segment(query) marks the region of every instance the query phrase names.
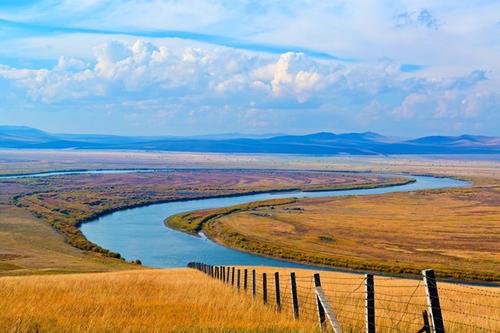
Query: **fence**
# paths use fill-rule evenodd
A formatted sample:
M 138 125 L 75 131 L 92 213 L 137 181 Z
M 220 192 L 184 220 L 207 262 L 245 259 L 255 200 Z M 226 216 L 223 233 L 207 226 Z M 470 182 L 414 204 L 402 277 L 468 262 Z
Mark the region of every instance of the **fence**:
M 422 280 L 405 279 L 382 276 L 345 274 L 325 272 L 312 274 L 302 269 L 300 275 L 293 272 L 282 273 L 278 272 L 270 273 L 261 268 L 207 265 L 203 263 L 193 262 L 187 266 L 203 272 L 240 292 L 245 293 L 266 305 L 274 307 L 276 311 L 288 313 L 297 320 L 316 320 L 319 324 L 320 330 L 332 329 L 335 333 L 344 332 L 427 332 L 432 333 L 457 332 L 500 332 L 500 289 L 445 283 L 438 288 L 438 283 L 432 270 L 424 270 Z

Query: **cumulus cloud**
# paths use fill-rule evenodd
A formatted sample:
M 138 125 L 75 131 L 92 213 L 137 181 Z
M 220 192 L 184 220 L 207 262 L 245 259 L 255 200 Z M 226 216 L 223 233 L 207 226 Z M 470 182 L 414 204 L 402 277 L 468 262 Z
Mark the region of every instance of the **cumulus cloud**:
M 264 55 L 224 48 L 170 48 L 142 40 L 129 43 L 113 41 L 96 47 L 93 61 L 85 61 L 63 56 L 53 68 L 41 69 L 28 69 L 0 66 L 0 79 L 14 87 L 19 95 L 26 95 L 30 101 L 50 105 L 67 102 L 92 101 L 104 109 L 114 104 L 118 108 L 130 110 L 129 117 L 150 111 L 152 118 L 171 116 L 179 111 L 191 119 L 215 111 L 223 118 L 231 114 L 240 114 L 240 118 L 251 126 L 266 126 L 283 110 L 303 110 L 304 114 L 317 112 L 345 117 L 358 122 L 364 115 L 377 121 L 383 119 L 405 120 L 448 119 L 463 123 L 468 119 L 481 119 L 485 114 L 493 118 L 499 99 L 498 90 L 489 82 L 488 73 L 482 70 L 476 70 L 457 77 L 418 76 L 400 71 L 401 64 L 389 61 L 367 64 L 346 64 L 331 60 L 315 59 L 301 53 L 290 52 L 279 55 Z M 259 119 L 247 120 L 257 114 Z

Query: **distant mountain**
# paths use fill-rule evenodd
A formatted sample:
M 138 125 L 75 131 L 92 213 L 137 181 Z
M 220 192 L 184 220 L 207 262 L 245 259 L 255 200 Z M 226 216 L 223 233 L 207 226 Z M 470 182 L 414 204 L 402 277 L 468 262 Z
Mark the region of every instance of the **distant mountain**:
M 4 143 L 4 140 L 17 141 L 35 142 L 40 141 L 44 141 L 52 139 L 53 137 L 52 135 L 43 131 L 29 127 L 23 126 L 0 126 L 0 143 Z
M 0 126 L 0 148 L 63 149 L 98 149 L 203 152 L 236 153 L 270 153 L 293 154 L 349 154 L 353 155 L 428 154 L 500 154 L 500 137 L 494 137 L 467 135 L 455 136 L 431 136 L 408 140 L 407 139 L 391 138 L 372 132 L 338 134 L 327 132 L 323 132 L 304 135 L 261 135 L 229 134 L 187 137 L 136 137 L 104 135 L 68 134 L 55 134 L 24 126 Z
M 447 145 L 448 146 L 465 146 L 469 147 L 478 146 L 498 146 L 500 143 L 500 138 L 496 137 L 479 136 L 469 135 L 463 135 L 459 136 L 433 136 L 425 137 L 409 141 L 411 142 L 419 144 Z

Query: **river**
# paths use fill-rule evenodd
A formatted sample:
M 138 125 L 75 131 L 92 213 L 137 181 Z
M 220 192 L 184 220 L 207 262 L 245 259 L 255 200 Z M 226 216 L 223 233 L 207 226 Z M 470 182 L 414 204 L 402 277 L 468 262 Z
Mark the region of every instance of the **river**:
M 309 266 L 250 254 L 228 248 L 215 243 L 204 237 L 198 237 L 186 234 L 166 227 L 163 221 L 171 215 L 201 209 L 218 208 L 262 200 L 293 197 L 316 197 L 377 194 L 418 190 L 468 186 L 469 182 L 447 178 L 441 178 L 426 176 L 412 176 L 417 182 L 404 185 L 371 189 L 312 192 L 304 192 L 300 191 L 256 194 L 227 197 L 202 199 L 153 204 L 146 206 L 123 210 L 102 216 L 81 226 L 82 233 L 91 241 L 103 247 L 120 254 L 128 260 L 140 259 L 144 265 L 158 267 L 184 267 L 189 261 L 198 261 L 216 265 L 258 265 L 311 268 Z
M 469 182 L 454 179 L 428 176 L 410 176 L 417 181 L 408 184 L 381 188 L 311 192 L 295 191 L 267 193 L 226 197 L 200 199 L 153 204 L 146 206 L 122 210 L 102 216 L 81 226 L 81 231 L 92 242 L 110 250 L 121 254 L 125 259 L 130 260 L 140 259 L 144 265 L 156 267 L 185 267 L 188 262 L 197 261 L 215 265 L 259 265 L 307 268 L 315 267 L 255 255 L 238 251 L 216 244 L 202 235 L 198 237 L 186 234 L 166 227 L 163 221 L 171 215 L 201 209 L 218 208 L 262 200 L 294 197 L 298 198 L 378 194 L 428 189 L 433 189 L 468 186 Z M 17 175 L 1 175 L 0 179 L 13 178 L 42 177 L 73 174 L 99 174 L 141 172 L 155 172 L 168 171 L 165 169 L 110 169 L 106 170 L 57 171 L 41 173 Z

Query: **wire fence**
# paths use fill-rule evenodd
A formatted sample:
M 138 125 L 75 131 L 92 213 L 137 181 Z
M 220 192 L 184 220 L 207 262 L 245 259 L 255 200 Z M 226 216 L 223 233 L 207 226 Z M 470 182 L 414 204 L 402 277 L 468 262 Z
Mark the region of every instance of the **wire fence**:
M 278 272 L 267 272 L 265 268 L 216 266 L 193 262 L 187 266 L 199 270 L 229 286 L 280 312 L 289 313 L 291 317 L 300 320 L 317 321 L 322 329 L 331 329 L 335 332 L 431 332 L 435 333 L 454 332 L 500 332 L 500 287 L 483 287 L 441 282 L 437 281 L 432 270 L 423 271 L 423 280 L 356 274 L 330 274 L 326 272 L 312 274 L 304 269 L 299 272 L 283 269 Z

